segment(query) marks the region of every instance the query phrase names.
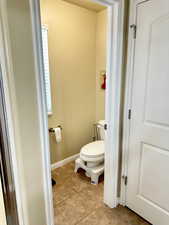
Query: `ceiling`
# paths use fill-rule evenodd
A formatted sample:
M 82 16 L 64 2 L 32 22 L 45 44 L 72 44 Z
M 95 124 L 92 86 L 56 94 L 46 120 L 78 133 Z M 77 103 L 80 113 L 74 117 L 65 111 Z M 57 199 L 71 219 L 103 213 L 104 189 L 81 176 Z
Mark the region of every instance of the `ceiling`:
M 88 8 L 86 9 L 92 10 L 98 12 L 104 9 L 106 9 L 106 7 L 95 2 L 91 0 L 63 0 L 70 3 L 75 4 L 81 7 Z

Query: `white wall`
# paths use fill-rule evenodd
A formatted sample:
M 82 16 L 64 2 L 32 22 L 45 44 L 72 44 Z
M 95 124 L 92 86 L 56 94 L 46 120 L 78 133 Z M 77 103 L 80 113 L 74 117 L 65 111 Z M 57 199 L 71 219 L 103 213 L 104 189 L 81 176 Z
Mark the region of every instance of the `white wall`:
M 33 48 L 31 24 L 30 14 L 29 1 L 25 0 L 7 0 L 7 14 L 9 25 L 9 34 L 11 45 L 11 49 L 14 75 L 12 83 L 13 87 L 11 98 L 11 105 L 13 109 L 13 119 L 15 131 L 16 144 L 17 150 L 16 155 L 19 168 L 19 181 L 21 185 L 21 193 L 23 204 L 24 217 L 26 225 L 46 225 L 45 205 L 44 198 L 43 182 L 42 161 L 41 147 L 38 112 L 37 99 L 36 81 Z M 11 73 L 9 79 L 11 82 L 12 77 Z

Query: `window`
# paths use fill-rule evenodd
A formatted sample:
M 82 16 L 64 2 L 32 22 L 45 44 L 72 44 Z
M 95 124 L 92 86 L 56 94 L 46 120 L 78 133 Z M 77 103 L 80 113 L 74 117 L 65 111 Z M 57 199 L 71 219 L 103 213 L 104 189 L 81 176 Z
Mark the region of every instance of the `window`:
M 52 113 L 52 108 L 51 91 L 50 80 L 49 63 L 48 46 L 48 30 L 46 26 L 42 26 L 42 39 L 43 55 L 44 68 L 45 84 L 45 92 L 46 96 L 47 108 L 48 115 L 51 115 Z

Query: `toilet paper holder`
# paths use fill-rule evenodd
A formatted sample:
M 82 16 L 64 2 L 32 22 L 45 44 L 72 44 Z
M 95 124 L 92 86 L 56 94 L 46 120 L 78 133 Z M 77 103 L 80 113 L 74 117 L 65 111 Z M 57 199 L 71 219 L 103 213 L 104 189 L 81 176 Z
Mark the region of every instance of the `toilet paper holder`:
M 49 128 L 49 132 L 52 133 L 54 133 L 54 131 L 55 133 L 54 128 Z M 60 125 L 56 126 L 59 127 L 62 131 L 62 126 Z

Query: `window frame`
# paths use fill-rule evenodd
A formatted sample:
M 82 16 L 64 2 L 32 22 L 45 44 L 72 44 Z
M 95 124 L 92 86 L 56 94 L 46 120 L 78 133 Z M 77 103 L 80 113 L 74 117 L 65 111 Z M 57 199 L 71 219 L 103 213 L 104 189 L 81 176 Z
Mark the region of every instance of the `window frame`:
M 45 89 L 46 103 L 47 112 L 48 116 L 51 116 L 53 114 L 52 107 L 52 99 L 51 82 L 50 68 L 49 61 L 49 49 L 48 32 L 48 27 L 47 25 L 43 25 L 41 26 L 42 38 L 42 47 L 43 63 L 44 79 L 45 85 Z M 46 42 L 47 40 L 47 50 L 46 48 L 47 57 L 46 55 L 48 62 L 47 68 L 48 72 L 48 88 L 46 85 L 46 76 L 47 76 L 45 72 L 45 60 L 44 60 L 45 58 L 44 53 L 45 53 L 44 49 L 44 45 L 43 42 L 44 44 L 43 33 L 45 30 L 47 34 Z M 49 89 L 49 96 L 47 96 L 47 92 L 46 90 Z M 50 104 L 48 101 L 50 98 Z M 49 105 L 51 106 L 49 110 Z

